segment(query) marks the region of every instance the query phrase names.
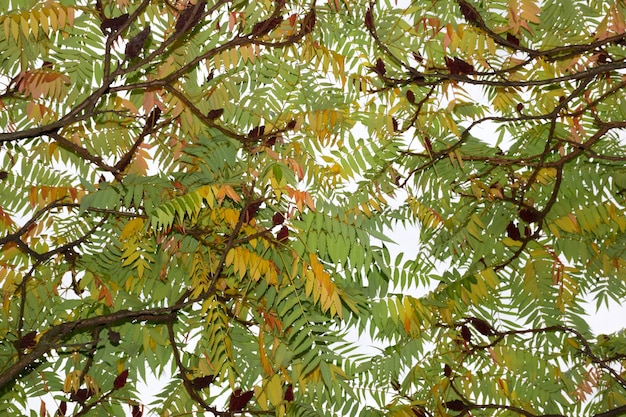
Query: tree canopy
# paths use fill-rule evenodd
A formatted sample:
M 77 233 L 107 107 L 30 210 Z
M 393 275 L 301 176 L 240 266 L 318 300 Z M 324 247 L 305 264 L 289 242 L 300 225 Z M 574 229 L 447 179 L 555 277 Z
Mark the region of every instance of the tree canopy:
M 66 416 L 247 416 L 613 416 L 626 415 L 626 331 L 595 335 L 589 324 L 588 311 L 626 298 L 626 3 L 621 0 L 473 0 L 404 2 L 348 0 L 322 2 L 207 0 L 4 0 L 0 6 L 0 411 L 7 415 Z M 419 235 L 393 255 L 395 228 L 418 227 Z M 156 377 L 167 381 L 152 403 L 137 386 Z

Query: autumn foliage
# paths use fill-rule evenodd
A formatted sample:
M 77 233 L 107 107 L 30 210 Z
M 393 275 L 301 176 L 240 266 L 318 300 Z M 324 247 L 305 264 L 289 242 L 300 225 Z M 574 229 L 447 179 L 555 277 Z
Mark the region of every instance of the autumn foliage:
M 54 416 L 158 415 L 395 416 L 618 416 L 626 413 L 626 334 L 616 319 L 614 334 L 602 334 L 592 327 L 587 315 L 626 298 L 626 5 L 620 1 L 500 1 L 346 2 L 156 0 L 6 0 L 0 10 L 0 414 Z M 416 230 L 413 241 L 397 241 L 397 230 Z

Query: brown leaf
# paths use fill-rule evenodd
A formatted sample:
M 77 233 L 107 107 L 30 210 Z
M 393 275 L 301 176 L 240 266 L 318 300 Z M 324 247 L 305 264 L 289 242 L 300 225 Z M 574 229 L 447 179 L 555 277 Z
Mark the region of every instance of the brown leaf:
M 367 29 L 371 32 L 373 32 L 375 28 L 373 16 L 371 8 L 368 8 L 365 14 L 364 22 Z
M 480 15 L 473 5 L 472 5 L 465 0 L 458 0 L 460 8 L 461 13 L 468 22 L 475 25 L 479 25 L 482 20 Z
M 126 59 L 131 59 L 137 57 L 142 50 L 147 39 L 150 33 L 150 25 L 144 27 L 144 29 L 132 38 L 130 40 L 127 44 L 125 50 L 125 55 Z
M 516 109 L 518 113 L 521 113 L 524 108 L 524 104 L 520 102 L 516 105 Z
M 276 236 L 278 241 L 282 243 L 286 242 L 288 239 L 289 235 L 289 231 L 287 227 L 285 226 L 283 226 L 279 231 Z
M 254 391 L 250 390 L 251 391 L 242 392 L 242 389 L 238 388 L 231 395 L 229 400 L 229 404 L 228 411 L 231 412 L 235 412 L 242 411 L 246 406 L 252 397 L 253 397 Z
M 452 376 L 452 371 L 451 367 L 447 364 L 445 364 L 444 369 L 444 375 L 449 378 Z
M 465 404 L 462 400 L 454 400 L 450 401 L 446 401 L 444 404 L 447 408 L 453 411 L 462 411 L 466 409 L 466 405 Z
M 105 35 L 116 32 L 127 22 L 130 14 L 126 13 L 121 15 L 114 18 L 108 19 L 104 19 L 101 24 L 100 27 L 102 31 Z
M 8 172 L 6 171 L 0 171 L 0 181 L 1 181 L 5 180 L 8 176 Z
M 398 131 L 399 127 L 399 126 L 398 122 L 396 118 L 392 117 L 392 124 L 393 130 L 394 132 Z
M 296 120 L 291 120 L 287 125 L 287 129 L 291 130 L 295 128 L 297 123 Z
M 120 373 L 115 379 L 114 381 L 113 388 L 114 390 L 118 390 L 125 386 L 127 379 L 129 371 L 130 370 L 126 369 Z
M 208 112 L 207 117 L 209 119 L 213 120 L 218 118 L 221 117 L 224 112 L 224 109 L 222 108 L 218 109 L 213 109 Z
M 197 25 L 201 18 L 204 12 L 207 3 L 206 0 L 201 0 L 198 4 L 189 6 L 180 13 L 175 25 L 175 32 L 188 31 Z
M 14 342 L 14 346 L 19 350 L 30 349 L 35 347 L 36 345 L 36 339 L 37 333 L 36 331 L 32 331 L 24 335 L 18 340 Z

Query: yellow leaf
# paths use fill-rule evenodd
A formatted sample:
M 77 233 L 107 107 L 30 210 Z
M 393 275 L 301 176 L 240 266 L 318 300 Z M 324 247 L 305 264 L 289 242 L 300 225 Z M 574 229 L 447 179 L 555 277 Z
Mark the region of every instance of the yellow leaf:
M 254 394 L 257 400 L 257 403 L 261 410 L 265 411 L 269 409 L 269 401 L 267 397 L 267 393 L 264 387 L 255 385 L 254 388 Z
M 37 38 L 39 33 L 39 21 L 38 23 L 40 13 L 36 10 L 33 10 L 31 15 L 29 19 L 30 28 L 35 38 Z
M 8 40 L 11 29 L 11 19 L 9 18 L 4 18 L 4 24 L 3 22 L 4 31 L 4 35 Z
M 231 265 L 234 259 L 235 255 L 235 249 L 230 249 L 225 259 L 225 266 L 227 267 Z
M 20 19 L 19 15 L 16 15 L 12 17 L 11 32 L 15 42 L 18 42 L 19 38 L 19 29 Z
M 20 17 L 21 28 L 25 38 L 28 38 L 30 33 L 30 28 L 28 20 L 28 16 L 26 13 L 22 13 Z
M 282 385 L 278 374 L 274 374 L 270 379 L 265 387 L 269 401 L 274 407 L 278 406 L 282 400 Z
M 46 35 L 49 31 L 48 17 L 45 13 L 45 8 L 40 14 L 39 18 L 39 22 L 45 34 L 46 32 Z
M 129 221 L 125 226 L 122 231 L 120 235 L 120 240 L 125 240 L 129 239 L 132 240 L 136 240 L 138 236 L 140 231 L 144 228 L 144 219 L 140 218 L 136 218 Z
M 58 25 L 58 18 L 55 12 L 55 10 L 48 9 L 50 13 L 49 15 L 50 19 L 50 26 L 54 31 L 58 30 L 59 26 Z

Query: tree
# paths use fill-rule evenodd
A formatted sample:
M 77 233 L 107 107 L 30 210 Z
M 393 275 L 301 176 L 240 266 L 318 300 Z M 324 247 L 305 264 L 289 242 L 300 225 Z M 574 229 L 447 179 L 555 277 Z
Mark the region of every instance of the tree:
M 585 301 L 600 305 L 626 297 L 626 247 L 624 114 L 625 23 L 623 2 L 433 1 L 404 6 L 380 2 L 287 2 L 70 0 L 37 2 L 15 0 L 2 5 L 0 39 L 2 50 L 0 217 L 2 303 L 0 393 L 5 414 L 20 415 L 36 401 L 40 415 L 175 415 L 546 416 L 614 416 L 626 414 L 626 334 L 594 335 L 586 319 Z M 419 254 L 413 260 L 390 256 L 389 230 L 398 225 L 420 226 Z M 154 405 L 145 404 L 135 385 L 154 374 L 170 380 Z M 353 333 L 372 338 L 381 351 L 373 355 L 359 350 Z

